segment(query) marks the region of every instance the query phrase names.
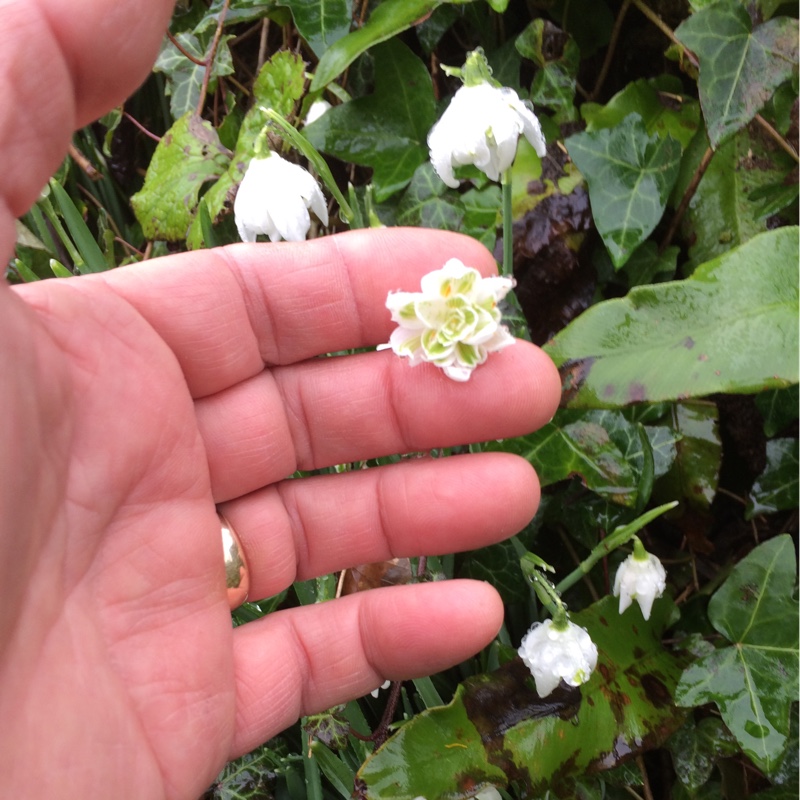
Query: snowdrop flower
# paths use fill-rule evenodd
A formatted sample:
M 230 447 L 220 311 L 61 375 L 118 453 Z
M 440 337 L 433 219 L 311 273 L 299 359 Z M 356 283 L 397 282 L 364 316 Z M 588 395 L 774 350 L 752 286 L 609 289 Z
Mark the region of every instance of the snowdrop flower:
M 381 686 L 371 691 L 370 693 L 373 698 L 377 698 L 381 690 L 387 689 L 391 684 L 391 680 L 386 680 Z
M 662 595 L 666 587 L 666 572 L 658 558 L 645 550 L 639 539 L 634 539 L 634 552 L 623 561 L 617 571 L 612 594 L 620 598 L 619 611 L 620 615 L 636 600 L 640 607 L 645 620 L 649 620 L 654 600 Z
M 325 226 L 329 223 L 325 199 L 315 179 L 303 168 L 284 159 L 271 151 L 265 158 L 256 157 L 251 160 L 234 201 L 234 212 L 237 229 L 242 240 L 246 242 L 255 242 L 258 234 L 267 234 L 271 241 L 304 241 L 310 227 L 309 207 Z
M 571 686 L 577 686 L 587 681 L 596 666 L 598 655 L 597 648 L 585 629 L 571 622 L 565 616 L 562 623 L 549 619 L 542 623 L 535 623 L 523 638 L 518 653 L 533 675 L 539 697 L 546 697 L 557 687 L 561 679 Z
M 546 154 L 546 146 L 539 121 L 533 112 L 511 88 L 495 86 L 490 80 L 488 67 L 482 54 L 477 51 L 469 54 L 464 70 L 465 84 L 456 93 L 442 116 L 429 133 L 428 140 L 431 163 L 439 176 L 449 187 L 456 188 L 460 185 L 453 172 L 457 166 L 473 164 L 496 182 L 510 166 L 515 158 L 519 136 L 523 134 L 541 158 Z
M 331 104 L 324 100 L 317 100 L 312 103 L 304 119 L 304 124 L 309 125 L 321 117 L 331 108 Z
M 421 292 L 390 292 L 385 303 L 398 327 L 392 333 L 388 344 L 381 345 L 379 349 L 391 348 L 398 356 L 407 356 L 412 367 L 426 361 L 441 368 L 449 378 L 460 382 L 467 381 L 476 367 L 486 361 L 488 355 L 513 343 L 515 339 L 501 322 L 501 313 L 497 304 L 514 286 L 514 279 L 501 277 L 482 277 L 479 272 L 454 258 L 449 260 L 442 268 L 427 274 L 421 280 Z

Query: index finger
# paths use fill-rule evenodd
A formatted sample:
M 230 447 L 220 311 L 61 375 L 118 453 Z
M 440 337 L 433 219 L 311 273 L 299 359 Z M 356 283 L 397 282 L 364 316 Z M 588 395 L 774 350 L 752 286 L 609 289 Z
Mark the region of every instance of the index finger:
M 172 350 L 180 364 L 193 397 L 210 395 L 259 374 L 266 365 L 287 365 L 329 352 L 372 346 L 387 340 L 393 326 L 384 302 L 390 290 L 418 290 L 420 278 L 455 256 L 487 276 L 497 271 L 493 257 L 481 244 L 464 235 L 424 229 L 388 228 L 348 232 L 301 243 L 246 244 L 173 256 L 97 276 L 139 310 Z

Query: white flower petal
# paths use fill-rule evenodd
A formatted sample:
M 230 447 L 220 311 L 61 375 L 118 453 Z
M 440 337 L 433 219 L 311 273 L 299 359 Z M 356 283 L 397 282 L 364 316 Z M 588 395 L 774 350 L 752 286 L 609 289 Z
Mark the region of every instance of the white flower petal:
M 629 555 L 620 565 L 616 574 L 612 593 L 620 598 L 619 611 L 620 615 L 636 600 L 640 607 L 645 620 L 649 619 L 654 601 L 657 597 L 661 597 L 666 587 L 666 571 L 657 557 L 648 553 L 646 559 L 637 559 L 634 554 Z
M 308 211 L 309 206 L 326 226 L 328 221 L 327 208 L 319 186 L 311 175 L 301 167 L 287 161 L 273 152 L 265 158 L 255 158 L 251 160 L 237 193 L 234 203 L 234 212 L 237 229 L 243 241 L 253 242 L 259 234 L 267 235 L 273 242 L 282 239 L 301 241 L 305 239 L 310 226 L 310 217 Z
M 331 104 L 324 100 L 318 100 L 313 102 L 309 108 L 304 121 L 304 125 L 310 125 L 321 117 L 331 108 Z
M 485 81 L 475 85 L 463 86 L 457 91 L 442 116 L 430 131 L 428 138 L 431 163 L 437 173 L 447 185 L 455 188 L 459 185 L 453 171 L 456 167 L 471 164 L 481 170 L 492 180 L 498 180 L 514 161 L 519 135 L 524 134 L 541 158 L 545 152 L 545 143 L 538 120 L 533 112 L 511 88 L 498 88 Z
M 568 621 L 566 629 L 560 630 L 554 625 L 553 620 L 548 620 L 543 623 L 535 623 L 522 640 L 519 650 L 519 655 L 531 671 L 540 697 L 545 697 L 553 691 L 562 679 L 570 685 L 577 686 L 587 681 L 596 666 L 598 654 L 597 649 L 586 630 Z
M 441 269 L 430 272 L 421 279 L 421 292 L 390 292 L 385 303 L 398 327 L 391 334 L 389 345 L 397 355 L 408 357 L 412 366 L 426 360 L 441 368 L 449 378 L 461 382 L 467 381 L 476 367 L 485 362 L 489 354 L 516 341 L 500 322 L 501 317 L 495 298 L 504 296 L 514 284 L 512 279 L 495 277 L 483 278 L 477 270 L 467 266 L 457 259 L 450 259 Z

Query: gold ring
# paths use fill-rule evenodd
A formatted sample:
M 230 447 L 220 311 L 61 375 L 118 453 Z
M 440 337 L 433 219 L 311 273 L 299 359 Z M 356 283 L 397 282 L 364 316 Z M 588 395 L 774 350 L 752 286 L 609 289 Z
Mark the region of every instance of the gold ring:
M 249 572 L 241 543 L 232 525 L 222 514 L 218 512 L 220 522 L 226 578 L 227 596 L 229 606 L 231 610 L 236 609 L 246 601 L 249 593 Z

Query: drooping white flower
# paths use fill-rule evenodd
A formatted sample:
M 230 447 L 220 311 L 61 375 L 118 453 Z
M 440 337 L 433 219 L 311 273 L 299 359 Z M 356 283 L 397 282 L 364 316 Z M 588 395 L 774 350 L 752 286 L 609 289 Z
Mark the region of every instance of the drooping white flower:
M 645 550 L 637 538 L 634 544 L 634 552 L 621 563 L 616 573 L 612 595 L 620 597 L 619 611 L 620 615 L 636 600 L 640 607 L 645 620 L 649 619 L 654 601 L 657 597 L 661 597 L 666 587 L 666 572 L 659 559 Z
M 381 690 L 387 689 L 391 684 L 391 680 L 386 680 L 381 686 L 371 691 L 370 693 L 373 698 L 377 698 Z
M 304 124 L 309 125 L 321 117 L 331 108 L 331 104 L 324 100 L 317 100 L 312 103 L 308 110 L 304 119 Z
M 543 623 L 535 623 L 523 638 L 518 653 L 533 675 L 538 694 L 542 697 L 549 695 L 558 685 L 561 679 L 571 686 L 577 686 L 587 681 L 591 675 L 597 663 L 598 652 L 587 631 L 569 620 L 565 620 L 563 629 L 553 620 L 547 620 Z
M 265 158 L 252 158 L 238 190 L 234 203 L 234 215 L 240 238 L 246 242 L 255 242 L 258 234 L 265 234 L 273 241 L 304 241 L 310 227 L 309 207 L 325 226 L 329 223 L 325 199 L 315 179 L 303 168 L 284 159 L 271 151 Z
M 497 304 L 514 286 L 514 279 L 501 277 L 482 277 L 479 272 L 454 258 L 449 260 L 443 267 L 424 276 L 421 281 L 421 292 L 390 292 L 385 303 L 398 327 L 392 333 L 388 344 L 382 345 L 378 349 L 391 348 L 397 355 L 408 357 L 412 367 L 426 361 L 441 368 L 450 379 L 467 382 L 476 367 L 485 362 L 489 354 L 514 343 L 515 339 L 501 322 L 501 313 Z
M 541 158 L 546 154 L 546 146 L 539 121 L 532 110 L 522 101 L 514 90 L 506 87 L 497 87 L 486 81 L 472 85 L 464 85 L 456 93 L 442 116 L 429 133 L 428 140 L 431 162 L 438 175 L 449 187 L 456 188 L 459 184 L 452 171 L 459 166 L 473 164 L 496 182 L 510 166 L 515 158 L 519 136 L 523 134 Z

